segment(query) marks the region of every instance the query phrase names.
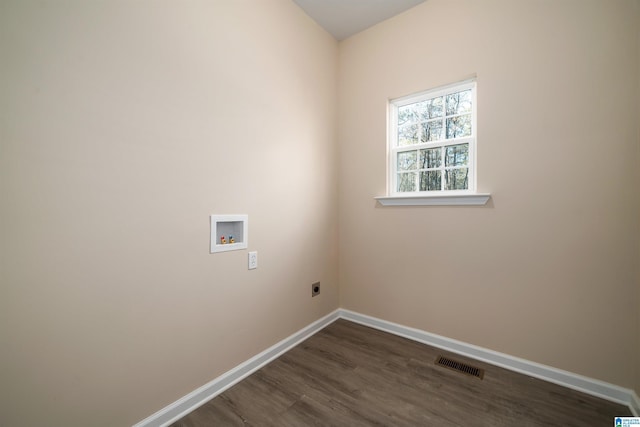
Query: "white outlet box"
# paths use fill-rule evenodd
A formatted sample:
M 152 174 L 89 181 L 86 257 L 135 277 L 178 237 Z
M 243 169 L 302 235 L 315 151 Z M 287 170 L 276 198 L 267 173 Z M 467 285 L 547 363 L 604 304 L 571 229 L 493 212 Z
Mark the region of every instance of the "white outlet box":
M 248 245 L 248 215 L 210 215 L 211 223 L 210 253 L 222 252 L 242 249 L 246 249 Z
M 248 269 L 256 269 L 258 265 L 258 258 L 257 251 L 253 251 L 255 252 L 249 252 L 248 255 Z

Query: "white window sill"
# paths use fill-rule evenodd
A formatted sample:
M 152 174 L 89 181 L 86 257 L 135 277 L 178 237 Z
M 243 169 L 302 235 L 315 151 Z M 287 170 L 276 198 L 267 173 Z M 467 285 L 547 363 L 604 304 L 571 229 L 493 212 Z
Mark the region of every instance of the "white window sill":
M 450 194 L 444 195 L 437 195 L 387 196 L 374 197 L 383 206 L 442 206 L 465 205 L 485 205 L 491 196 L 489 193 L 475 193 L 473 194 L 464 194 L 454 195 Z

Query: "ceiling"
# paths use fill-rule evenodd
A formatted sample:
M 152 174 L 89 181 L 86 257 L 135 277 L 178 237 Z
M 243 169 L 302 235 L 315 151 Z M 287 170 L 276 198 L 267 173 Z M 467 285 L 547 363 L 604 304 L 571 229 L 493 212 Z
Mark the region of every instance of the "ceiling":
M 427 0 L 292 0 L 297 4 L 312 18 L 321 26 L 338 40 L 342 40 L 350 36 L 426 1 Z

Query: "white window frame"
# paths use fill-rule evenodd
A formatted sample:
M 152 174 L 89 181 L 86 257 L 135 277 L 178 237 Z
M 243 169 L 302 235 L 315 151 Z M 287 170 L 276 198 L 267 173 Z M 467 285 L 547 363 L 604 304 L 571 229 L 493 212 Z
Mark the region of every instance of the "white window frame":
M 389 101 L 388 134 L 388 150 L 387 197 L 375 197 L 382 205 L 436 205 L 459 204 L 485 204 L 490 194 L 480 194 L 476 192 L 477 184 L 477 111 L 476 82 L 475 78 L 394 99 Z M 454 93 L 471 89 L 471 100 L 472 104 L 471 117 L 471 135 L 468 136 L 402 146 L 398 146 L 398 108 L 407 105 L 442 96 L 445 100 L 447 94 Z M 468 188 L 461 190 L 447 190 L 419 191 L 420 169 L 416 170 L 416 191 L 410 192 L 397 192 L 397 185 L 398 172 L 397 167 L 397 158 L 399 153 L 437 147 L 444 147 L 459 144 L 469 144 L 468 181 Z M 446 118 L 452 116 L 446 116 L 446 109 L 443 113 L 443 133 L 446 137 Z M 440 170 L 445 170 L 444 158 Z M 444 188 L 444 175 L 441 183 Z

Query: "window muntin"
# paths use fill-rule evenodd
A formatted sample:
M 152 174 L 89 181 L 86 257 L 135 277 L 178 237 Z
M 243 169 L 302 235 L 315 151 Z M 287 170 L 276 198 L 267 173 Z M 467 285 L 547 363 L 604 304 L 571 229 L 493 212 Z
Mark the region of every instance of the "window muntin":
M 390 194 L 403 195 L 407 193 L 438 194 L 452 192 L 475 192 L 475 81 L 465 82 L 390 101 Z

